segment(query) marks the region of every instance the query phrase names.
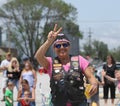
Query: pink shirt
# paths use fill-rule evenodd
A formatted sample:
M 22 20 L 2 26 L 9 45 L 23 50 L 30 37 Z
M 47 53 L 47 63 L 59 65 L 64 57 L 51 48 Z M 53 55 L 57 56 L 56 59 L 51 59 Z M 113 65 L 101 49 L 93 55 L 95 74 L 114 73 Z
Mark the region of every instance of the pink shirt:
M 79 65 L 82 70 L 83 74 L 84 73 L 85 69 L 88 67 L 89 63 L 86 59 L 81 56 L 79 56 Z M 52 58 L 51 57 L 47 57 L 48 60 L 50 64 L 49 66 L 49 70 L 47 70 L 48 73 L 51 77 L 52 73 Z M 67 65 L 63 65 L 65 71 L 67 72 L 70 68 L 70 63 L 65 64 Z

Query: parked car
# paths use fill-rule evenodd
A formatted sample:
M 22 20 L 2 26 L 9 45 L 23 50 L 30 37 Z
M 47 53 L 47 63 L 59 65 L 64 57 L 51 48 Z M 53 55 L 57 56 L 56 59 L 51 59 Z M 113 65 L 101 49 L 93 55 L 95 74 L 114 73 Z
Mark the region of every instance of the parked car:
M 103 69 L 103 65 L 107 63 L 105 61 L 104 63 L 95 68 L 96 72 L 96 75 L 100 77 L 101 80 L 102 76 L 101 73 Z M 116 66 L 119 71 L 120 69 L 120 62 L 116 62 Z

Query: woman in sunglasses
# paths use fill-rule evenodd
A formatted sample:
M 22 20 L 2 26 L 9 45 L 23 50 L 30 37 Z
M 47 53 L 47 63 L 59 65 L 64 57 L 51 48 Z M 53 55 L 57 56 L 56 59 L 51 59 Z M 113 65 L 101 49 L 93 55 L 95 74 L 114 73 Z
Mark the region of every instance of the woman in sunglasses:
M 50 84 L 51 88 L 52 100 L 53 106 L 87 106 L 86 101 L 83 90 L 84 88 L 84 87 L 80 85 L 83 85 L 82 79 L 84 74 L 88 79 L 90 81 L 91 87 L 89 91 L 90 96 L 94 95 L 96 93 L 97 89 L 97 82 L 95 78 L 92 74 L 90 70 L 91 69 L 89 66 L 89 62 L 86 60 L 81 56 L 75 56 L 73 57 L 69 55 L 70 47 L 70 41 L 66 38 L 64 34 L 58 34 L 61 32 L 62 28 L 61 28 L 57 30 L 57 24 L 55 24 L 53 31 L 51 31 L 49 32 L 48 37 L 46 41 L 37 51 L 35 56 L 37 60 L 48 72 L 51 78 Z M 54 60 L 50 57 L 46 57 L 45 55 L 47 51 L 52 44 L 53 46 L 53 48 L 57 56 Z M 75 90 L 79 90 L 77 94 L 75 91 Z M 82 94 L 78 97 L 76 96 L 80 94 Z M 77 67 L 81 66 L 80 67 L 80 68 Z M 82 73 L 82 74 L 80 73 L 81 71 Z M 78 99 L 79 97 L 80 101 Z M 73 70 L 72 68 L 73 65 Z M 79 70 L 81 69 L 82 71 Z M 80 91 L 82 92 L 79 92 Z

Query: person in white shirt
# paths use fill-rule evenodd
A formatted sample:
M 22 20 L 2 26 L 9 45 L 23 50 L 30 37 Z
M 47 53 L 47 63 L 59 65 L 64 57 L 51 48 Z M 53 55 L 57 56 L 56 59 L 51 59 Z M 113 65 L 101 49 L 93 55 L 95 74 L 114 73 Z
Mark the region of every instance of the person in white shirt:
M 6 54 L 6 59 L 4 59 L 1 63 L 0 67 L 0 71 L 4 72 L 3 73 L 2 87 L 3 91 L 3 97 L 5 93 L 5 91 L 7 83 L 7 68 L 10 62 L 12 57 L 11 58 L 11 53 L 9 52 L 7 53 Z M 2 100 L 4 101 L 4 97 L 3 98 Z

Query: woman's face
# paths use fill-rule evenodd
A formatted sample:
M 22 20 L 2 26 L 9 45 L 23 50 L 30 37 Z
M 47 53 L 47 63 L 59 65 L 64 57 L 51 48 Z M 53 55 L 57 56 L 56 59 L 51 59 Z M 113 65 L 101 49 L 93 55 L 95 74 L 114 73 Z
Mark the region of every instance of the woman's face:
M 22 83 L 22 87 L 24 88 L 28 88 L 29 85 L 24 81 Z
M 68 55 L 69 55 L 70 45 L 68 42 L 59 42 L 54 45 L 54 49 L 58 57 L 64 58 L 65 57 Z
M 13 61 L 12 64 L 13 67 L 16 67 L 17 63 L 17 61 Z
M 109 56 L 107 56 L 107 63 L 112 63 L 112 58 Z
M 25 65 L 25 69 L 28 70 L 30 69 L 30 66 L 27 62 Z

